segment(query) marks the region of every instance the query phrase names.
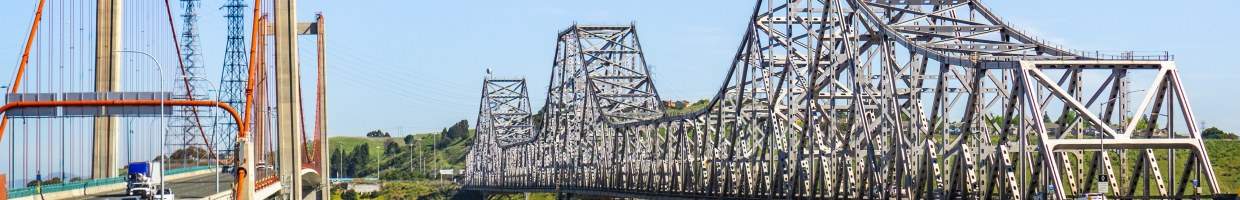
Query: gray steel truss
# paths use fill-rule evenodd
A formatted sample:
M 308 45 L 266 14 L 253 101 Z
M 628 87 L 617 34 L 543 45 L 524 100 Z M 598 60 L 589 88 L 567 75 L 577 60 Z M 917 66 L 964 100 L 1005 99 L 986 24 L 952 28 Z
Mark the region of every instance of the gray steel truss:
M 488 77 L 483 85 L 484 91 L 478 121 L 480 126 L 476 130 L 485 131 L 479 135 L 495 136 L 493 139 L 498 146 L 505 147 L 533 140 L 534 134 L 532 120 L 532 116 L 525 79 L 497 79 Z
M 505 159 L 516 161 L 530 158 L 522 154 L 507 154 L 508 151 L 519 151 L 519 149 L 504 149 L 505 147 L 532 142 L 535 138 L 533 126 L 533 121 L 525 79 L 499 79 L 489 76 L 484 80 L 482 96 L 475 130 L 478 137 L 470 148 L 470 153 L 466 158 L 469 163 L 488 163 L 484 165 L 469 165 L 467 171 L 473 171 L 493 173 L 500 173 L 508 163 Z M 500 154 L 508 155 L 502 157 L 496 156 Z
M 505 148 L 475 149 L 467 165 L 465 189 L 488 191 L 547 191 L 641 197 L 769 199 L 774 198 L 890 199 L 1066 199 L 1097 195 L 1125 198 L 1205 198 L 1220 191 L 1174 61 L 1169 54 L 1077 52 L 1044 43 L 1008 25 L 977 0 L 772 0 L 756 2 L 747 30 L 721 86 L 707 108 L 681 115 L 665 115 L 644 65 L 624 65 L 600 54 L 634 53 L 636 63 L 642 56 L 632 27 L 573 26 L 560 34 L 548 95 L 535 140 Z

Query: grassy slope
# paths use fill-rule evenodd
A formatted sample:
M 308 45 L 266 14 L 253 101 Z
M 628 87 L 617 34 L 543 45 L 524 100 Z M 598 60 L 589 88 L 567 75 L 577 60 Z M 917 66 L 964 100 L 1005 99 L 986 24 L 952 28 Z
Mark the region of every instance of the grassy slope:
M 1209 156 L 1216 174 L 1217 181 L 1220 182 L 1220 189 L 1227 193 L 1235 193 L 1240 192 L 1240 163 L 1240 140 L 1207 140 L 1206 145 L 1209 152 Z
M 403 136 L 387 138 L 372 138 L 357 136 L 336 136 L 329 139 L 329 147 L 332 149 L 340 148 L 346 152 L 352 151 L 353 148 L 364 143 L 369 145 L 371 149 L 369 153 L 372 159 L 380 159 L 379 163 L 386 163 L 392 159 L 409 157 L 407 152 L 389 157 L 383 157 L 383 145 L 386 140 L 392 140 L 400 144 L 403 149 L 408 147 L 403 140 Z M 464 158 L 468 151 L 470 140 L 472 140 L 473 130 L 470 130 L 470 137 L 460 139 L 451 142 L 441 149 L 434 151 L 440 159 L 431 161 L 431 166 L 438 166 L 449 167 L 457 169 L 463 169 L 464 165 Z M 414 134 L 415 139 L 420 147 L 430 147 L 441 136 L 437 133 L 423 133 L 421 134 Z

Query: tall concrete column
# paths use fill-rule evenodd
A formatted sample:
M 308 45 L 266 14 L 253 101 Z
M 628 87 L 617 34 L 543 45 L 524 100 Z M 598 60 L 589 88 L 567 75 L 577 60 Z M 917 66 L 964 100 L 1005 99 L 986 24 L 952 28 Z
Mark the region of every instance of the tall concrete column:
M 123 19 L 122 14 L 123 0 L 97 0 L 96 41 L 95 92 L 110 92 L 119 91 L 121 86 L 120 76 L 121 68 L 119 53 L 115 51 L 121 49 L 122 23 Z M 118 150 L 117 145 L 119 124 L 117 117 L 102 116 L 94 118 L 93 139 L 92 178 L 104 178 L 116 176 L 117 172 L 113 167 L 117 160 Z
M 302 179 L 299 174 L 304 147 L 301 146 L 302 136 L 301 121 L 300 88 L 300 72 L 297 55 L 298 55 L 297 42 L 296 0 L 275 0 L 274 7 L 275 69 L 277 97 L 276 102 L 280 169 L 279 174 L 286 193 L 292 199 L 299 199 L 303 198 L 302 189 Z

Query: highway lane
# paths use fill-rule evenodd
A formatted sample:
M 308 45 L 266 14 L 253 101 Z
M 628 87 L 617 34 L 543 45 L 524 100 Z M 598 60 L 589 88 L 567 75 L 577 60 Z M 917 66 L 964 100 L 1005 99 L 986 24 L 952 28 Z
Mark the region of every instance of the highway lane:
M 216 175 L 212 173 L 190 177 L 183 179 L 169 182 L 170 187 L 177 199 L 202 198 L 218 193 L 216 189 Z M 233 177 L 226 173 L 219 176 L 219 191 L 226 191 L 231 189 L 233 185 Z M 106 192 L 107 195 L 95 196 L 85 196 L 73 199 L 105 199 L 115 197 L 124 196 L 124 190 L 119 190 Z

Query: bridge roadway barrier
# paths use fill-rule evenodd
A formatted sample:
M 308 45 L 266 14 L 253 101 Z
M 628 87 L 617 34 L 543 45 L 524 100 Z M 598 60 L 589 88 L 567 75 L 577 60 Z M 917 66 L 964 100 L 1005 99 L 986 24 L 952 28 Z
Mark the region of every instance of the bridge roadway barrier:
M 126 185 L 123 177 L 112 177 L 110 178 L 89 180 L 83 181 L 49 185 L 42 186 L 41 191 L 36 190 L 34 187 L 30 187 L 18 189 L 8 190 L 7 199 L 14 200 L 44 200 L 73 199 L 77 197 L 84 196 L 101 195 L 107 192 L 120 190 L 124 190 Z M 167 180 L 172 181 L 212 173 L 214 168 L 207 166 L 200 166 L 198 167 L 192 167 L 173 169 L 167 171 Z M 42 192 L 41 196 L 38 192 Z

